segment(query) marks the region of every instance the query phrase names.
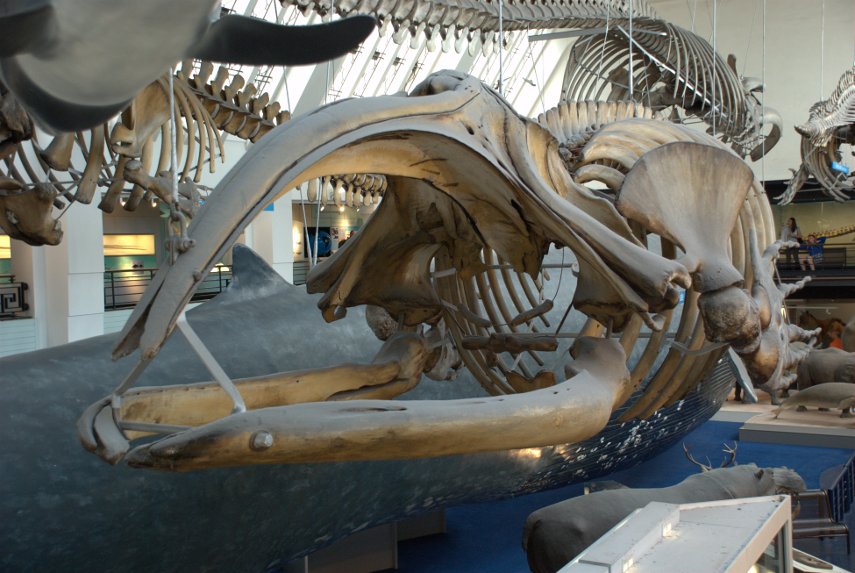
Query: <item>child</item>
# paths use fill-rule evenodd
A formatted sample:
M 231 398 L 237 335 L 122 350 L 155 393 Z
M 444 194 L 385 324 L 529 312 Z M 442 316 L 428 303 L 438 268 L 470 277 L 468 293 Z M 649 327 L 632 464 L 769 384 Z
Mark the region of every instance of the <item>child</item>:
M 817 238 L 814 234 L 809 234 L 807 238 L 806 245 L 807 253 L 800 256 L 799 262 L 802 271 L 806 271 L 805 262 L 807 262 L 811 271 L 815 271 L 815 263 L 821 263 L 823 256 L 823 250 L 826 237 Z

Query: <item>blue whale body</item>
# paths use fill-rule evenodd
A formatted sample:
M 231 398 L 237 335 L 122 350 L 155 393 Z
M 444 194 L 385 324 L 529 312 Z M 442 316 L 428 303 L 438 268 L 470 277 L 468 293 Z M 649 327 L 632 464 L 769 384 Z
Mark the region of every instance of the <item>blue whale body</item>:
M 54 348 L 0 359 L 0 436 L 0 516 L 0 571 L 18 572 L 69 571 L 151 573 L 187 572 L 262 573 L 273 563 L 298 558 L 362 528 L 402 519 L 444 506 L 513 496 L 590 479 L 630 466 L 651 457 L 709 418 L 720 406 L 734 382 L 726 358 L 685 399 L 644 421 L 612 422 L 596 437 L 581 443 L 541 448 L 413 460 L 240 467 L 185 473 L 169 473 L 110 466 L 81 448 L 74 422 L 89 404 L 110 393 L 130 368 L 131 360 L 113 362 L 109 355 L 117 335 L 105 335 Z M 318 298 L 282 280 L 249 250 L 236 245 L 234 257 L 235 281 L 227 292 L 187 313 L 191 324 L 232 377 L 323 366 L 349 361 L 368 362 L 380 346 L 356 308 L 346 319 L 327 326 L 315 306 Z M 210 379 L 182 337 L 172 337 L 141 378 L 140 385 L 176 384 Z M 465 373 L 453 383 L 424 380 L 407 398 L 453 398 L 484 393 Z

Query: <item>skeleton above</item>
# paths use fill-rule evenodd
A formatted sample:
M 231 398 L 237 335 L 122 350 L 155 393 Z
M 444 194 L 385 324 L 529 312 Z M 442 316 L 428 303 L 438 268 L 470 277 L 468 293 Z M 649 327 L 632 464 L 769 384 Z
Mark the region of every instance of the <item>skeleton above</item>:
M 779 197 L 781 204 L 789 204 L 807 181 L 809 177 L 813 177 L 826 195 L 838 201 L 846 201 L 855 187 L 855 175 L 843 165 L 842 145 L 855 146 L 855 65 L 844 72 L 830 98 L 816 103 L 810 108 L 809 119 L 806 123 L 794 127 L 801 136 L 801 150 L 802 164 L 794 173 L 784 193 Z

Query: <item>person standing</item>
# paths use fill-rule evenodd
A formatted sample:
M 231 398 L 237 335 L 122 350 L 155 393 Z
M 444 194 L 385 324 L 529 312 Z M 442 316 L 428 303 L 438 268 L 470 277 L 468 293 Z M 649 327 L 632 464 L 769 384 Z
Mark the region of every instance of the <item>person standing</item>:
M 782 228 L 780 238 L 781 242 L 802 242 L 802 235 L 794 217 L 790 217 L 787 222 Z M 788 268 L 791 264 L 794 269 L 799 262 L 798 260 L 799 246 L 794 247 L 784 247 L 785 257 Z

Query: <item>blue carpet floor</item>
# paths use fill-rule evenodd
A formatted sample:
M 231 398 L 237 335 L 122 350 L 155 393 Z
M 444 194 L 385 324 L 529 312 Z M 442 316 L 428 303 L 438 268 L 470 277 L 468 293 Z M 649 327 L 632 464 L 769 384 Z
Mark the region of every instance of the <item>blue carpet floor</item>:
M 583 483 L 497 502 L 457 506 L 446 510 L 447 533 L 399 543 L 399 571 L 406 573 L 527 573 L 529 569 L 521 546 L 522 530 L 525 519 L 533 510 L 582 494 Z M 762 467 L 786 466 L 799 471 L 810 489 L 820 487 L 820 477 L 825 470 L 844 464 L 852 454 L 853 450 L 796 446 L 780 446 L 738 441 L 737 464 L 755 463 Z M 699 470 L 684 457 L 682 445 L 678 443 L 656 457 L 636 467 L 601 478 L 615 480 L 632 487 L 662 487 L 676 483 Z M 697 459 L 702 460 L 709 456 L 713 466 L 718 466 L 723 459 L 722 444 L 737 442 L 739 423 L 709 421 L 682 440 Z M 845 541 L 832 540 L 822 542 L 811 540 L 803 547 L 800 543 L 795 544 L 848 569 L 853 565 L 845 551 Z

